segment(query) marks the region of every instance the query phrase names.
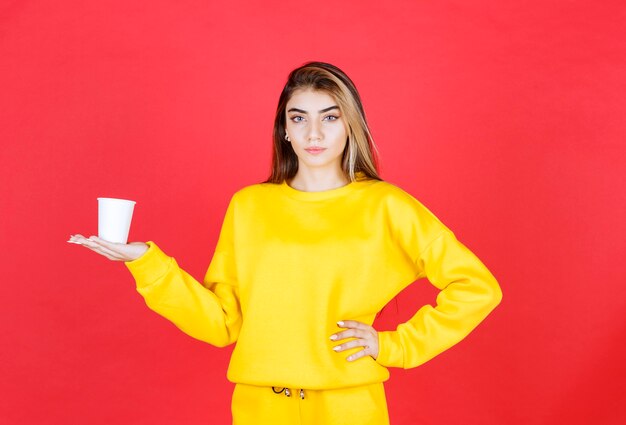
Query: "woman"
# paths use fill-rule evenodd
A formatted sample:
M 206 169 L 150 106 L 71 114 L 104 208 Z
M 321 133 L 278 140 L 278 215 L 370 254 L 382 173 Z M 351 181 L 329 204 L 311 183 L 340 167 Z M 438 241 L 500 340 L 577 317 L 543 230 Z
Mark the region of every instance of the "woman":
M 415 368 L 461 340 L 499 304 L 502 295 L 497 281 L 477 257 L 458 241 L 453 233 L 414 197 L 378 177 L 374 147 L 358 92 L 350 79 L 339 68 L 323 62 L 309 62 L 291 72 L 279 100 L 274 126 L 272 171 L 268 180 L 242 188 L 232 196 L 224 218 L 217 246 L 202 284 L 198 282 L 152 241 L 121 244 L 76 235 L 70 239 L 112 260 L 125 262 L 148 306 L 193 337 L 222 348 L 236 342 L 226 377 L 236 384 L 232 399 L 233 424 L 389 424 L 383 381 L 389 379 L 388 367 Z M 395 331 L 377 331 L 370 325 L 384 305 L 413 281 L 425 277 L 439 289 L 436 308 L 425 304 L 408 322 L 400 324 Z

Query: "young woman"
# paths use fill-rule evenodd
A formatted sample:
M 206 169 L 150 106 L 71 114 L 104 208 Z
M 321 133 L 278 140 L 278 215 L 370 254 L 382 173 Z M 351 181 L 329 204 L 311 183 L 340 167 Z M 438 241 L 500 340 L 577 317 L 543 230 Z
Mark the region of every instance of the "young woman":
M 236 385 L 232 398 L 233 424 L 337 424 L 382 425 L 389 423 L 383 382 L 389 378 L 388 367 L 414 368 L 462 340 L 499 304 L 502 294 L 496 279 L 476 256 L 456 238 L 452 231 L 410 194 L 378 177 L 373 144 L 358 91 L 345 73 L 331 64 L 311 61 L 292 71 L 279 99 L 274 126 L 272 171 L 268 180 L 242 188 L 233 195 L 227 208 L 216 248 L 202 284 L 179 267 L 175 259 L 166 255 L 153 241 L 121 244 L 75 235 L 70 239 L 112 260 L 125 262 L 148 306 L 193 337 L 221 348 L 236 342 L 226 375 Z M 406 286 L 423 277 L 440 289 L 435 307 L 426 304 L 394 331 L 377 331 L 371 326 L 377 313 Z

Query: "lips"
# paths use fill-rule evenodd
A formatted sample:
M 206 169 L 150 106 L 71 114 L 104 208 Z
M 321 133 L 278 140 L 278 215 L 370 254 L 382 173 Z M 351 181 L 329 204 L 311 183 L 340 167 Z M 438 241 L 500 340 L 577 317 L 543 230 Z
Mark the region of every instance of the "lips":
M 310 153 L 313 154 L 315 154 L 323 152 L 326 149 L 324 148 L 306 148 L 305 150 Z

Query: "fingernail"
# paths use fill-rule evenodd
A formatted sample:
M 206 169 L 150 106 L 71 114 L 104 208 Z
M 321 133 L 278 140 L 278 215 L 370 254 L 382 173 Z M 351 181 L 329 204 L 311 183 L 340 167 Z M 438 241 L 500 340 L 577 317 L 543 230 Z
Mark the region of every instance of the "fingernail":
M 343 327 L 344 323 L 343 321 L 339 321 L 338 320 L 337 325 Z
M 336 340 L 337 336 L 335 335 L 331 335 L 330 338 L 330 340 L 334 340 L 332 341 Z
M 341 346 L 336 346 L 334 347 L 333 348 L 334 351 L 339 351 L 341 348 Z

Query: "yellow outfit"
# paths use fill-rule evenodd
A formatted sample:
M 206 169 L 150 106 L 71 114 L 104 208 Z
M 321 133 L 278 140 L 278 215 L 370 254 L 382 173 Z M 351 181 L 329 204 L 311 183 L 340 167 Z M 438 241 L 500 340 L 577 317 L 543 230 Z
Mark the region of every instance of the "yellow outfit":
M 389 425 L 389 419 L 383 382 L 353 387 L 324 390 L 303 390 L 304 399 L 300 397 L 298 389 L 294 390 L 289 397 L 284 397 L 284 391 L 277 396 L 274 391 L 270 390 L 266 387 L 249 385 L 240 383 L 236 384 L 232 399 L 232 408 L 233 424 L 276 425 Z M 283 388 L 274 388 L 277 392 Z
M 413 368 L 425 362 L 461 340 L 484 319 L 501 300 L 502 294 L 496 279 L 476 256 L 420 202 L 398 187 L 385 181 L 369 180 L 359 174 L 360 179 L 339 188 L 318 192 L 303 192 L 283 184 L 260 183 L 242 188 L 233 195 L 227 209 L 215 251 L 202 284 L 180 268 L 175 259 L 164 254 L 153 241 L 148 241 L 149 249 L 141 258 L 125 263 L 136 280 L 137 289 L 151 309 L 168 319 L 190 336 L 219 347 L 235 343 L 227 374 L 229 381 L 240 384 L 233 395 L 233 410 L 238 397 L 255 387 L 264 387 L 267 394 L 276 397 L 268 388 L 289 388 L 294 394 L 279 399 L 305 401 L 297 395 L 299 390 L 328 390 L 381 384 L 389 378 L 388 367 Z M 377 312 L 406 286 L 424 276 L 440 290 L 436 307 L 425 305 L 408 321 L 399 325 L 396 330 L 379 332 L 379 353 L 376 359 L 368 355 L 351 362 L 345 357 L 364 348 L 357 347 L 335 353 L 333 347 L 355 338 L 333 341 L 328 338 L 342 329 L 337 326 L 338 320 L 357 320 L 371 325 Z

